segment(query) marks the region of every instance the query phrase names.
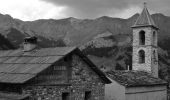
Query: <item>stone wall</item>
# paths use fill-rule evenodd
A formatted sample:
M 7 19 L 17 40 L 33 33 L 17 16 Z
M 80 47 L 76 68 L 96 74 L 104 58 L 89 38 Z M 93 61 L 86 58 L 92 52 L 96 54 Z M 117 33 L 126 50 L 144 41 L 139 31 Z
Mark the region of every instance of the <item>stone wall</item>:
M 22 91 L 23 91 L 24 94 L 31 94 L 32 98 L 32 99 L 39 100 L 62 100 L 62 93 L 66 92 L 70 94 L 70 100 L 85 100 L 85 91 L 91 91 L 91 100 L 104 100 L 104 84 L 101 79 L 95 72 L 90 69 L 89 65 L 86 64 L 79 56 L 75 55 L 73 55 L 72 66 L 72 73 L 71 77 L 72 77 L 70 81 L 70 85 L 65 85 L 57 86 L 59 85 L 49 86 L 29 86 L 29 85 L 24 87 Z
M 132 63 L 133 67 L 133 70 L 143 70 L 151 73 L 156 77 L 158 77 L 158 61 L 157 44 L 157 31 L 154 29 L 150 27 L 141 27 L 137 28 L 134 28 L 133 31 L 133 59 L 132 57 L 133 65 Z M 145 30 L 145 45 L 139 45 L 139 32 L 143 30 L 144 32 Z M 145 52 L 145 63 L 139 64 L 139 57 L 138 53 L 140 50 L 144 50 Z M 152 53 L 155 51 L 155 54 Z M 154 33 L 155 31 L 155 35 L 154 37 Z
M 133 44 L 131 45 L 135 46 L 138 46 L 139 44 L 139 33 L 141 30 L 145 31 L 145 45 L 150 45 L 158 47 L 157 46 L 157 40 L 158 42 L 157 37 L 157 31 L 154 29 L 150 27 L 141 27 L 139 28 L 134 28 L 133 31 Z M 153 39 L 153 34 L 155 31 L 155 42 L 153 42 L 154 38 Z

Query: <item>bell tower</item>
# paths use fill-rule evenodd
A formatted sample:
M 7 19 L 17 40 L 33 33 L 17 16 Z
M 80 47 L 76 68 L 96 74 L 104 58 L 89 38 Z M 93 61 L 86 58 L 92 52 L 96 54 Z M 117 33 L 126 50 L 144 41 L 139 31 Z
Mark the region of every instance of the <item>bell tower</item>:
M 155 77 L 158 77 L 158 59 L 157 42 L 157 34 L 158 28 L 155 24 L 149 13 L 147 8 L 146 3 L 144 3 L 144 7 L 142 12 L 138 18 L 135 23 L 132 27 L 133 31 L 133 47 L 132 64 L 133 70 L 141 70 L 146 71 L 150 73 Z

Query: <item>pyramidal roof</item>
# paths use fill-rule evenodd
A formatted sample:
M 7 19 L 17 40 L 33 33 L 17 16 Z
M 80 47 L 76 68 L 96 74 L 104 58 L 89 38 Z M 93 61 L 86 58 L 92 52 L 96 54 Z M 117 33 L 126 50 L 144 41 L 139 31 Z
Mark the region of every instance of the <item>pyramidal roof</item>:
M 142 12 L 138 18 L 135 23 L 132 27 L 132 28 L 135 27 L 140 27 L 147 26 L 151 26 L 158 29 L 158 28 L 154 22 L 150 14 L 149 13 L 148 9 L 147 8 L 146 3 L 144 3 L 144 8 Z

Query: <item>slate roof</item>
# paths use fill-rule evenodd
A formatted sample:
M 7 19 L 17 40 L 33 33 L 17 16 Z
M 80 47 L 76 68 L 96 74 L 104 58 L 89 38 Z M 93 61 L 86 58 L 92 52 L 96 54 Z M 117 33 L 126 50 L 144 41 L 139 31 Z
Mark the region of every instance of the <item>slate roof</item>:
M 36 50 L 35 50 L 28 52 L 24 52 L 21 50 L 20 49 L 16 50 L 0 51 L 0 82 L 9 83 L 23 83 L 28 80 L 36 76 L 38 73 L 47 68 L 52 64 L 60 59 L 67 54 L 75 49 L 75 47 L 66 47 L 62 48 L 47 48 Z
M 150 14 L 149 13 L 148 8 L 147 10 L 146 4 L 144 4 L 144 8 L 142 12 L 138 18 L 135 23 L 132 27 L 134 28 L 135 27 L 150 26 L 154 27 L 154 28 L 158 29 L 158 28 L 152 18 Z
M 24 83 L 29 80 L 36 76 L 36 75 L 44 70 L 50 66 L 54 63 L 62 58 L 68 54 L 76 50 L 80 51 L 80 50 L 74 47 L 57 47 L 55 48 L 49 48 L 37 49 L 27 52 L 25 52 L 19 49 L 17 50 L 0 51 L 0 82 L 3 83 Z M 107 82 L 108 80 L 104 74 L 99 70 L 100 71 L 96 71 L 94 70 L 99 76 Z M 89 66 L 92 67 L 94 66 Z M 95 67 L 96 69 L 96 66 Z
M 162 85 L 168 85 L 166 84 L 168 83 L 163 80 L 162 79 L 153 77 L 152 75 L 146 72 L 142 71 L 121 71 L 115 70 L 117 71 L 113 71 L 107 72 L 108 77 L 109 77 L 114 80 L 118 82 L 120 84 L 126 87 L 132 87 L 143 86 L 147 86 Z
M 30 96 L 27 94 L 23 95 L 25 94 L 20 95 L 22 94 L 10 93 L 4 93 L 0 92 L 0 100 L 22 100 Z

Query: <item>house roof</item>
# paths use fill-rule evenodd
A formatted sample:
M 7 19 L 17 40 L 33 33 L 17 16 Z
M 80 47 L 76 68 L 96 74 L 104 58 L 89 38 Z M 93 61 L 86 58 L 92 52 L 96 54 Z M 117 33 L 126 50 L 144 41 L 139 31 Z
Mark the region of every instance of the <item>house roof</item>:
M 55 48 L 49 48 L 37 49 L 27 52 L 25 52 L 19 49 L 20 50 L 12 50 L 4 51 L 0 51 L 0 82 L 3 83 L 24 83 L 29 80 L 36 76 L 36 75 L 44 70 L 68 54 L 74 51 L 80 50 L 74 47 L 57 47 Z M 101 79 L 107 78 L 106 77 L 104 74 L 100 75 L 101 71 L 98 71 L 100 72 L 96 72 L 101 76 L 99 77 L 105 77 Z
M 115 70 L 117 71 L 113 71 L 107 72 L 108 77 L 109 77 L 114 80 L 118 82 L 120 84 L 127 87 L 131 87 L 146 86 L 161 85 L 165 85 L 168 83 L 163 80 L 162 79 L 153 77 L 152 75 L 146 72 L 142 71 L 121 71 Z
M 158 28 L 152 18 L 151 15 L 150 15 L 148 10 L 146 6 L 146 3 L 144 3 L 144 8 L 142 12 L 138 18 L 135 23 L 132 27 L 138 27 L 151 26 L 157 29 L 158 29 Z
M 11 93 L 4 93 L 0 92 L 0 100 L 22 100 L 30 96 L 27 94 L 23 95 L 25 94 L 21 94 Z
M 20 49 L 16 50 L 0 51 L 0 82 L 9 83 L 23 83 L 30 79 L 34 77 L 40 72 L 47 68 L 52 64 L 60 59 L 64 56 L 69 53 L 75 49 L 75 47 L 64 47 L 62 48 L 47 48 L 36 50 L 35 50 L 28 52 L 24 52 L 21 50 Z

